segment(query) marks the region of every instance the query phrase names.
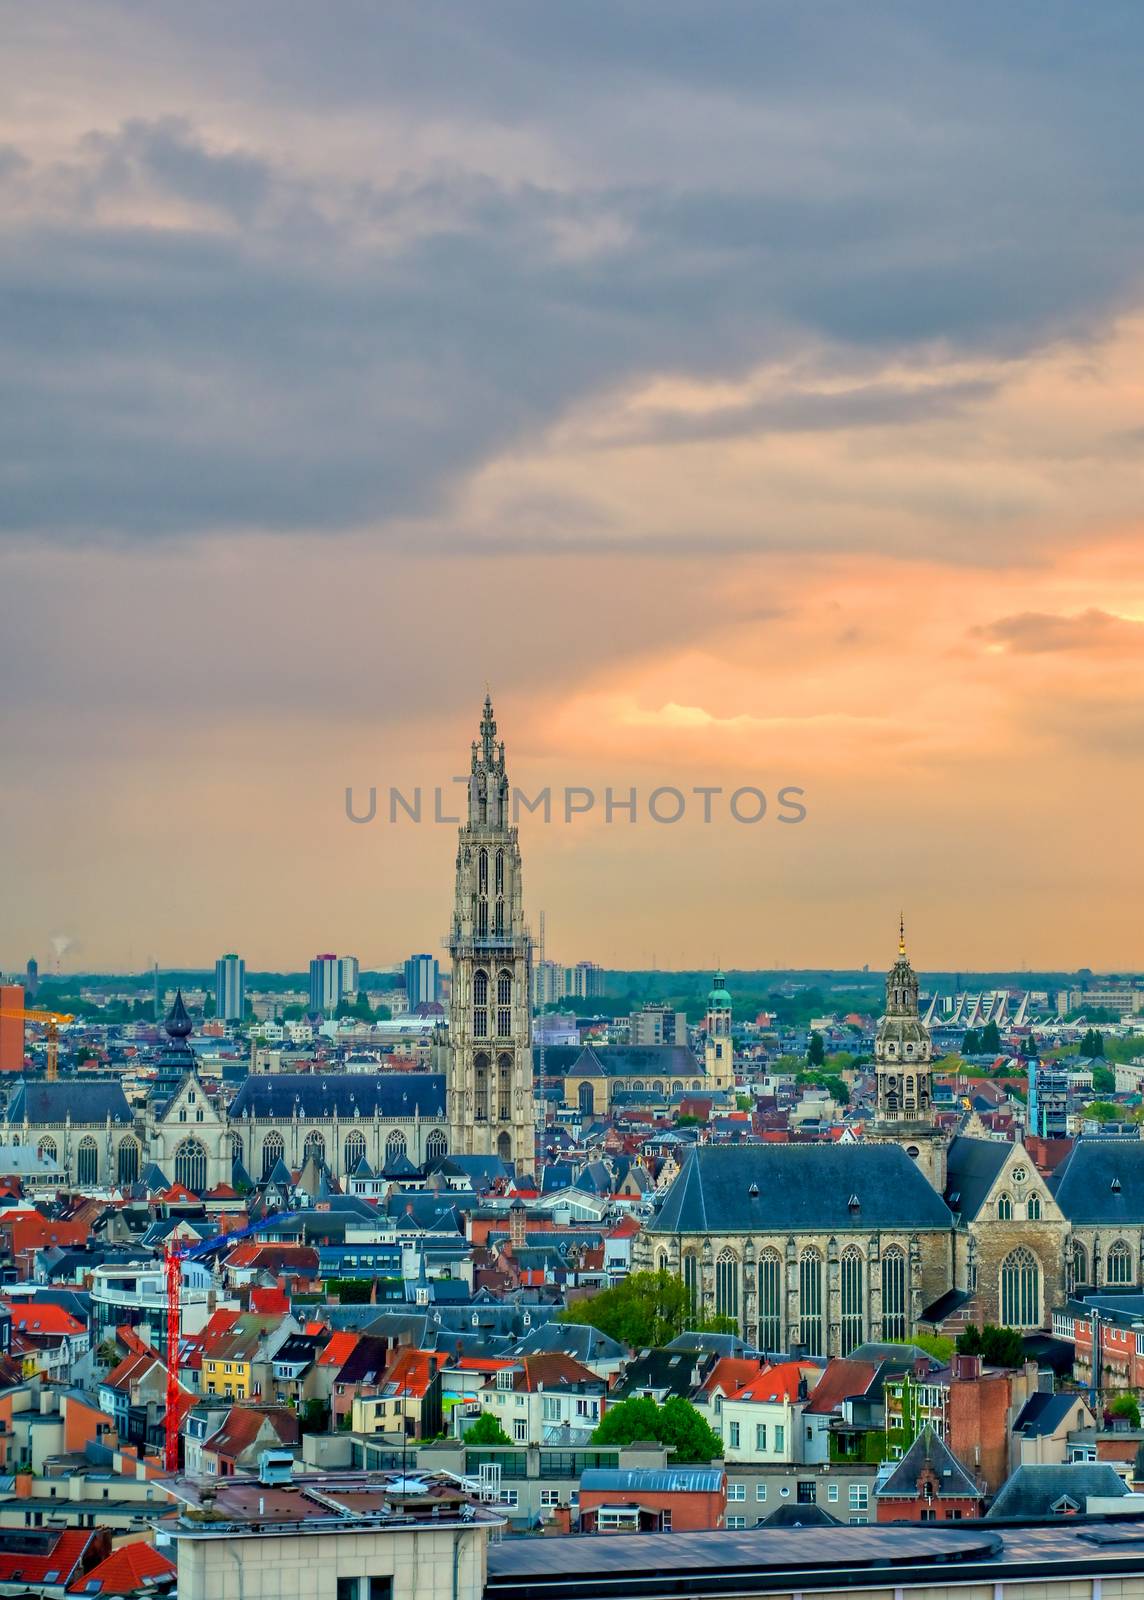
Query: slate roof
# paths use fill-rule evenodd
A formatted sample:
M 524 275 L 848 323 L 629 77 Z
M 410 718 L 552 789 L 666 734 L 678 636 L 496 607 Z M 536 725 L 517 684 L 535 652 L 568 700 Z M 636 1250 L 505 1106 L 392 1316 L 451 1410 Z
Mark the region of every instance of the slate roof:
M 945 1199 L 951 1211 L 969 1221 L 976 1217 L 1013 1147 L 1008 1141 L 976 1139 L 960 1136 L 953 1140 L 948 1151 Z
M 758 1525 L 774 1528 L 791 1528 L 837 1526 L 841 1524 L 841 1519 L 834 1516 L 816 1504 L 788 1504 L 781 1505 L 768 1515 L 760 1520 Z
M 8 1120 L 12 1125 L 26 1120 L 32 1126 L 63 1125 L 69 1116 L 73 1125 L 105 1125 L 109 1113 L 113 1123 L 132 1123 L 133 1114 L 119 1082 L 69 1080 L 53 1082 L 20 1081 L 14 1086 L 9 1104 Z
M 583 1047 L 574 1063 L 564 1071 L 566 1076 L 589 1077 L 641 1076 L 654 1078 L 676 1076 L 704 1078 L 706 1070 L 689 1048 L 681 1045 L 623 1046 L 588 1045 Z
M 534 1328 L 512 1348 L 516 1357 L 558 1351 L 585 1363 L 595 1360 L 622 1360 L 627 1354 L 626 1347 L 588 1324 L 561 1323 L 554 1321 Z
M 648 1224 L 649 1233 L 757 1233 L 783 1231 L 866 1232 L 872 1228 L 949 1229 L 951 1221 L 949 1210 L 905 1152 L 896 1145 L 755 1145 L 697 1147 L 672 1185 L 658 1215 Z M 857 1211 L 851 1209 L 851 1197 L 858 1199 Z
M 999 1491 L 985 1519 L 1051 1517 L 1059 1515 L 1053 1508 L 1067 1497 L 1083 1514 L 1088 1496 L 1122 1497 L 1130 1492 L 1111 1463 L 1071 1463 L 1067 1464 L 1025 1464 L 1018 1466 Z
M 355 1110 L 364 1118 L 376 1115 L 389 1120 L 412 1118 L 416 1111 L 425 1119 L 445 1117 L 445 1074 L 411 1072 L 370 1074 L 257 1074 L 246 1078 L 231 1104 L 229 1113 L 232 1123 L 249 1111 L 254 1118 L 290 1119 L 297 1102 L 299 1118 L 313 1120 L 334 1115 L 353 1121 Z
M 1013 1430 L 1028 1437 L 1050 1436 L 1076 1411 L 1082 1414 L 1082 1419 L 1074 1423 L 1078 1428 L 1091 1424 L 1086 1413 L 1084 1397 L 1075 1392 L 1062 1391 L 1056 1393 L 1036 1392 L 1029 1397 L 1013 1423 Z
M 1119 1227 L 1139 1227 L 1144 1218 L 1144 1144 L 1137 1140 L 1093 1138 L 1081 1138 L 1058 1172 L 1054 1195 L 1066 1217 L 1073 1223 Z
M 932 1427 L 926 1426 L 877 1493 L 879 1499 L 905 1498 L 912 1501 L 918 1498 L 918 1478 L 927 1466 L 935 1472 L 939 1481 L 936 1498 L 979 1499 L 982 1493 L 973 1479 Z

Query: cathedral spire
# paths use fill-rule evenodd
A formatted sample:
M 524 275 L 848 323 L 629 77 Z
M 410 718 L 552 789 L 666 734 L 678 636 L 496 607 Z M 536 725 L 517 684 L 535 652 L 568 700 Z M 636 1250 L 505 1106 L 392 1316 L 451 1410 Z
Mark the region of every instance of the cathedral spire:
M 904 933 L 904 910 L 900 912 L 899 935 L 899 947 L 898 945 L 899 956 L 906 956 L 906 949 Z

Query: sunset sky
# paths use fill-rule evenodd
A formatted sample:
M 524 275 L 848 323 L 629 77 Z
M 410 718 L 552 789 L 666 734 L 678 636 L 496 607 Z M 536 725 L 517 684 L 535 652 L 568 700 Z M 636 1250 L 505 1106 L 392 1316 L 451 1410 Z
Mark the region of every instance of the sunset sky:
M 200 964 L 237 949 L 252 967 L 300 967 L 319 949 L 356 953 L 368 967 L 441 945 L 451 906 L 455 829 L 386 820 L 387 786 L 431 788 L 464 771 L 487 683 L 520 787 L 592 786 L 601 804 L 572 823 L 521 820 L 527 912 L 547 911 L 549 955 L 626 966 L 888 965 L 901 906 L 922 968 L 1144 968 L 1139 888 L 1144 851 L 1144 174 L 1139 145 L 1144 9 L 1134 3 L 836 4 L 298 0 L 58 0 L 47 6 L 7 2 L 0 102 L 0 828 L 0 967 L 67 943 L 65 970 Z M 762 788 L 773 811 L 755 827 L 693 807 L 678 826 L 602 819 L 604 786 Z M 805 790 L 806 821 L 786 827 L 773 814 L 783 784 Z M 378 821 L 348 823 L 343 796 L 380 788 Z

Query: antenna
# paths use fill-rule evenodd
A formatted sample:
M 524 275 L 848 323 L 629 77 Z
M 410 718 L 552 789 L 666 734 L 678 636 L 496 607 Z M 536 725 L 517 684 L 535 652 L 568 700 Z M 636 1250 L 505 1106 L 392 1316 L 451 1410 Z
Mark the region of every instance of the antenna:
M 537 990 L 534 997 L 534 1017 L 541 1008 L 537 1003 L 542 1000 L 544 987 L 547 981 L 546 954 L 546 913 L 542 908 L 539 913 L 539 965 Z M 545 1063 L 545 1031 L 542 1026 L 540 1036 L 538 1059 L 539 1075 L 543 1092 L 546 1068 Z M 548 1103 L 546 1098 L 544 1102 L 546 1108 Z

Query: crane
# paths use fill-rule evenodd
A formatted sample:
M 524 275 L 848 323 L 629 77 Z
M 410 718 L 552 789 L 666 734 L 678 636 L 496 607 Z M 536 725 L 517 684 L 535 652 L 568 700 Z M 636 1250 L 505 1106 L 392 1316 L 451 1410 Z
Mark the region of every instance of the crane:
M 164 1468 L 171 1473 L 177 1472 L 179 1464 L 179 1388 L 182 1266 L 185 1261 L 202 1260 L 276 1224 L 291 1220 L 300 1214 L 296 1211 L 270 1214 L 245 1227 L 190 1244 L 168 1243 L 164 1255 L 167 1324 L 166 1335 L 166 1412 L 164 1422 Z
M 0 1010 L 0 1018 L 28 1022 L 45 1023 L 47 1030 L 47 1052 L 46 1075 L 47 1081 L 56 1081 L 58 1073 L 58 1026 L 75 1020 L 73 1015 L 44 1010 L 21 1008 L 22 1009 Z

